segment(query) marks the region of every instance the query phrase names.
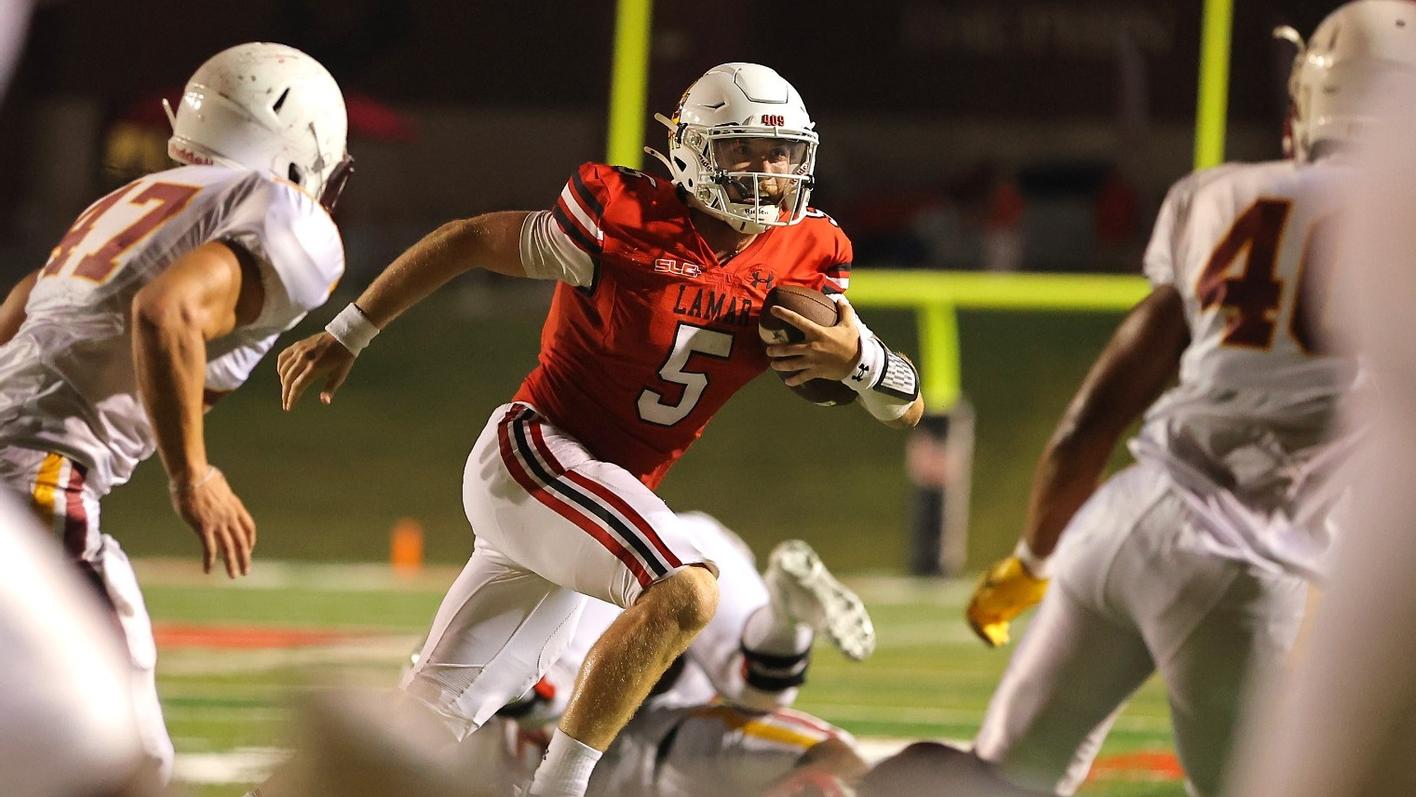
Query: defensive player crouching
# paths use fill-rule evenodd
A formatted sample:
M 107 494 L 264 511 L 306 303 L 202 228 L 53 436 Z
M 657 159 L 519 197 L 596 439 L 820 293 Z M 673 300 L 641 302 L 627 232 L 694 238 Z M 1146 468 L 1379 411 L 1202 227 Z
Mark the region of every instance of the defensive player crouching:
M 185 166 L 149 175 L 104 196 L 80 215 L 44 266 L 15 287 L 0 310 L 0 484 L 25 496 L 104 595 L 120 619 L 137 674 L 136 702 L 148 751 L 170 768 L 172 753 L 153 682 L 156 653 L 150 623 L 131 568 L 117 542 L 99 530 L 99 501 L 127 480 L 137 464 L 158 450 L 169 476 L 173 507 L 199 536 L 208 572 L 219 554 L 232 578 L 248 571 L 256 526 L 238 497 L 207 457 L 202 426 L 204 405 L 241 385 L 278 336 L 325 300 L 344 267 L 340 235 L 322 202 L 332 204 L 347 172 L 345 107 L 338 85 L 322 66 L 294 48 L 261 43 L 236 46 L 211 58 L 192 75 L 174 118 L 169 154 Z
M 477 267 L 512 276 L 560 280 L 543 333 L 539 362 L 510 403 L 496 410 L 470 454 L 464 480 L 464 505 L 477 538 L 473 555 L 442 605 L 419 663 L 403 687 L 444 719 L 453 736 L 461 739 L 535 684 L 569 639 L 587 594 L 625 608 L 588 654 L 578 685 L 530 791 L 537 795 L 582 795 L 595 762 L 656 681 L 712 616 L 717 598 L 714 566 L 653 489 L 727 399 L 779 355 L 797 383 L 814 377 L 848 381 L 872 415 L 891 425 L 912 426 L 923 412 L 914 367 L 874 339 L 845 303 L 842 324 L 825 328 L 781 312 L 808 335 L 805 343 L 764 352 L 755 327 L 766 290 L 779 283 L 842 293 L 851 258 L 851 244 L 831 219 L 809 208 L 818 136 L 797 92 L 772 69 L 752 64 L 727 64 L 710 70 L 686 92 L 669 126 L 668 180 L 601 164 L 585 164 L 567 181 L 551 211 L 494 213 L 448 223 L 406 251 L 321 333 L 283 351 L 279 364 L 287 409 L 318 379 L 326 404 L 377 331 L 454 276 Z
M 624 797 L 789 794 L 833 794 L 866 769 L 849 734 L 821 720 L 790 708 L 806 678 L 813 639 L 821 631 L 852 660 L 864 659 L 874 648 L 873 626 L 861 600 L 832 576 L 813 550 L 801 540 L 784 541 L 773 550 L 765 573 L 759 574 L 747 545 L 710 515 L 693 512 L 678 515 L 704 553 L 718 566 L 721 600 L 712 620 L 655 686 L 649 698 L 611 746 L 591 778 L 590 794 Z M 536 688 L 463 741 L 458 757 L 475 761 L 477 771 L 486 773 L 476 794 L 499 797 L 530 776 L 544 751 L 546 733 L 563 712 L 584 656 L 620 610 L 596 599 L 588 602 L 573 640 Z
M 1387 73 L 1416 70 L 1416 6 L 1395 0 L 1358 0 L 1327 17 L 1293 66 L 1292 160 L 1223 166 L 1187 176 L 1170 189 L 1144 260 L 1154 291 L 1131 312 L 1087 376 L 1039 463 L 1025 533 L 1015 555 L 991 569 L 967 610 L 970 623 L 991 645 L 1006 642 L 1008 622 L 1041 597 L 1049 569 L 1056 578 L 991 701 L 974 750 L 1015 782 L 1070 794 L 1081 784 L 1121 704 L 1157 669 L 1168 689 L 1176 748 L 1193 794 L 1217 794 L 1252 676 L 1280 669 L 1294 641 L 1306 606 L 1306 577 L 1323 573 L 1333 529 L 1329 516 L 1340 492 L 1330 474 L 1353 440 L 1334 425 L 1339 402 L 1353 384 L 1356 362 L 1325 351 L 1322 312 L 1331 274 L 1363 267 L 1363 263 L 1333 263 L 1329 237 L 1352 171 L 1341 149 L 1372 120 L 1355 110 L 1363 89 Z M 1130 445 L 1138 463 L 1095 486 L 1117 438 L 1149 403 L 1142 430 Z M 1155 400 L 1179 368 L 1179 385 Z

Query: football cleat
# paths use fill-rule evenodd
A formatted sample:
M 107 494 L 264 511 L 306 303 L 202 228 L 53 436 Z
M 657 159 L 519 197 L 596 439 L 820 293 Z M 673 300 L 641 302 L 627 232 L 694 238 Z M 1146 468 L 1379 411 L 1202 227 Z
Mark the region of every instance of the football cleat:
M 794 620 L 809 625 L 818 632 L 824 632 L 836 647 L 850 659 L 860 661 L 870 656 L 875 647 L 876 639 L 873 623 L 862 600 L 833 576 L 813 549 L 803 540 L 788 540 L 777 545 L 770 554 L 768 566 L 764 576 L 772 602 Z

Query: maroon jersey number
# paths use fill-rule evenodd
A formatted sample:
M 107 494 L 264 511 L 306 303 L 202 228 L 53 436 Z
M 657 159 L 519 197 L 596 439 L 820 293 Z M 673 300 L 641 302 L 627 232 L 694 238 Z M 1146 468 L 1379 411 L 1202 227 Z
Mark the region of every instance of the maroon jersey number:
M 1234 222 L 1229 232 L 1213 252 L 1200 277 L 1197 293 L 1203 309 L 1218 305 L 1226 312 L 1227 321 L 1223 343 L 1227 345 L 1267 349 L 1272 345 L 1275 314 L 1279 307 L 1283 284 L 1274 277 L 1278 244 L 1291 207 L 1287 200 L 1259 199 Z M 1247 259 L 1241 272 L 1235 276 L 1227 276 L 1230 265 L 1247 250 Z
M 1272 346 L 1284 286 L 1275 273 L 1279 243 L 1292 206 L 1288 200 L 1259 199 L 1240 216 L 1214 251 L 1200 277 L 1196 292 L 1204 309 L 1219 305 L 1228 313 L 1223 345 L 1267 349 Z M 1304 243 L 1295 290 L 1294 306 L 1288 331 L 1305 353 L 1319 353 L 1321 330 L 1313 328 L 1322 323 L 1326 307 L 1327 283 L 1330 276 L 1333 217 L 1327 217 L 1313 224 Z M 1233 263 L 1248 250 L 1243 270 L 1232 276 L 1228 274 Z
M 152 183 L 130 200 L 128 204 L 140 206 L 155 205 L 142 216 L 91 252 L 80 258 L 70 275 L 99 283 L 107 281 L 116 272 L 119 256 L 185 208 L 202 187 L 167 183 Z M 54 276 L 62 271 L 79 245 L 91 232 L 101 217 L 114 207 L 129 189 L 125 188 L 109 194 L 81 215 L 56 247 L 42 272 L 42 276 Z

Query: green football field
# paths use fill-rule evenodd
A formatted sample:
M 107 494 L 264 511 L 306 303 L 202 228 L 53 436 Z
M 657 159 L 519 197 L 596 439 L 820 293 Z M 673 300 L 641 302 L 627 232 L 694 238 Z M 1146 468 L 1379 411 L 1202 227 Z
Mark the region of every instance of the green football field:
M 353 684 L 386 690 L 395 682 L 400 664 L 424 630 L 456 569 L 436 566 L 414 577 L 401 576 L 380 565 L 343 565 L 261 562 L 249 578 L 237 584 L 204 575 L 189 561 L 148 559 L 138 564 L 160 644 L 159 686 L 178 753 L 178 777 L 190 795 L 240 795 L 280 754 L 292 699 L 309 690 Z M 830 649 L 819 649 L 798 706 L 850 730 L 876 755 L 913 738 L 968 739 L 975 732 L 993 686 L 1007 661 L 1007 652 L 985 650 L 959 619 L 970 585 L 960 581 L 923 581 L 880 575 L 848 579 L 870 604 L 879 632 L 879 648 L 868 662 L 852 665 Z M 1164 694 L 1153 682 L 1141 691 L 1115 725 L 1086 795 L 1183 795 L 1170 749 Z

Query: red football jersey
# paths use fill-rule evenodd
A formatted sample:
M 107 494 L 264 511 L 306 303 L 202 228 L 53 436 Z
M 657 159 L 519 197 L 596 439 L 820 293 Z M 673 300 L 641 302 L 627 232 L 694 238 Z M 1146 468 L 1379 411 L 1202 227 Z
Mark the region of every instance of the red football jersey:
M 539 364 L 526 378 L 514 398 L 531 403 L 561 429 L 578 439 L 599 459 L 620 465 L 654 488 L 728 398 L 769 365 L 757 332 L 759 311 L 768 290 L 777 285 L 799 285 L 831 293 L 847 289 L 852 255 L 851 243 L 831 218 L 815 210 L 797 225 L 769 229 L 727 262 L 721 262 L 695 229 L 686 205 L 670 181 L 626 169 L 588 162 L 570 179 L 552 211 L 557 228 L 594 262 L 594 280 L 583 288 L 559 283 L 542 334 Z

